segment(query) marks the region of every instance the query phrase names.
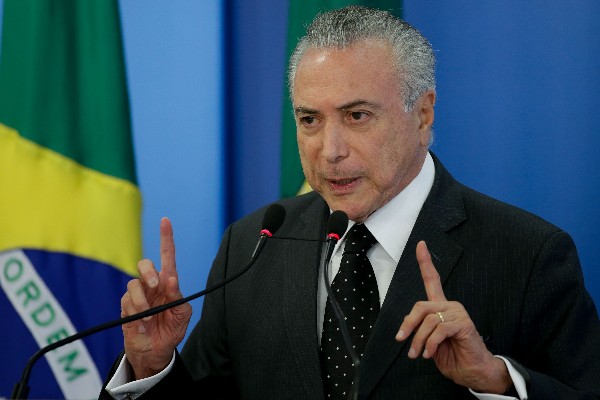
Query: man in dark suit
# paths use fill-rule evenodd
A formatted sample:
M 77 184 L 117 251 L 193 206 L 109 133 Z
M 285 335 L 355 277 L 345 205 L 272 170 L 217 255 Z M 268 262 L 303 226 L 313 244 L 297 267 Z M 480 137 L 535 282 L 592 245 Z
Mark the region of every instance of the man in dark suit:
M 386 12 L 352 6 L 318 16 L 299 43 L 290 61 L 289 80 L 303 170 L 314 192 L 278 202 L 286 208 L 286 219 L 276 235 L 283 238 L 313 239 L 325 237 L 328 218 L 333 210 L 345 211 L 353 228 L 364 224 L 377 241 L 366 254 L 375 277 L 380 308 L 360 359 L 358 399 L 464 399 L 469 398 L 600 399 L 600 323 L 595 306 L 585 288 L 576 249 L 569 235 L 557 227 L 525 211 L 490 198 L 458 183 L 430 150 L 435 99 L 434 56 L 430 44 L 416 30 Z M 326 372 L 322 335 L 331 303 L 320 266 L 323 244 L 315 240 L 269 240 L 251 269 L 239 278 L 205 297 L 200 323 L 195 326 L 180 355 L 176 349 L 186 331 L 192 308 L 187 304 L 124 326 L 125 352 L 116 364 L 100 397 L 169 398 L 180 394 L 200 398 L 297 399 L 345 398 L 355 393 L 356 385 L 337 392 L 328 382 L 343 382 L 342 373 Z M 123 317 L 182 297 L 178 285 L 172 229 L 168 220 L 161 221 L 161 272 L 148 260 L 139 261 L 140 278 L 131 281 L 121 303 Z M 209 286 L 243 269 L 253 253 L 265 208 L 231 225 L 226 231 L 209 277 Z M 338 243 L 328 266 L 333 277 L 341 268 L 348 233 Z

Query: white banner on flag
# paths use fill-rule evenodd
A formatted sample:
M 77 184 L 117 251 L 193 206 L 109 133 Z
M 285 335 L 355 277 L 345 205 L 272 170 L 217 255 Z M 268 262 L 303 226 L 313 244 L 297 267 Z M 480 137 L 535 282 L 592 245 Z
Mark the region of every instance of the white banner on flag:
M 66 313 L 42 279 L 24 252 L 20 250 L 12 250 L 0 253 L 0 285 L 25 324 L 35 339 L 40 348 L 72 335 L 77 332 Z M 48 352 L 45 356 L 66 399 L 96 399 L 102 387 L 102 380 L 95 364 L 82 340 L 78 340 Z

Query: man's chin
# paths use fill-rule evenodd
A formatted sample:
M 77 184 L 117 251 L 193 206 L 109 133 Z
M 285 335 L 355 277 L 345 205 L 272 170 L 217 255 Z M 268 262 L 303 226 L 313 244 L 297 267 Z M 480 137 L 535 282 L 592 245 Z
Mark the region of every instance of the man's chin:
M 324 198 L 332 211 L 336 211 L 338 210 L 343 211 L 347 214 L 349 219 L 353 221 L 362 222 L 368 215 L 362 206 L 357 206 L 357 201 L 354 197 L 354 201 L 349 197 L 342 199 L 338 196 L 334 197 L 336 198 L 330 199 Z

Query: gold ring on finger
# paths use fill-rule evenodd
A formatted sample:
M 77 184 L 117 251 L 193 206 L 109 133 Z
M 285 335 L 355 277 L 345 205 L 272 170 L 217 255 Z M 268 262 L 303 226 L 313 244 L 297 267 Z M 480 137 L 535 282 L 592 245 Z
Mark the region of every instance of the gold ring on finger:
M 444 323 L 445 321 L 445 320 L 441 312 L 437 312 L 437 314 L 439 318 L 441 323 Z

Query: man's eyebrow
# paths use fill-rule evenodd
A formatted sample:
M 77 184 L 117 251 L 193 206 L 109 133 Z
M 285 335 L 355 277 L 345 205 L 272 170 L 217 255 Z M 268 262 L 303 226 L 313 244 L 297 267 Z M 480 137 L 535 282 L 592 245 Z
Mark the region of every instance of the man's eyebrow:
M 381 105 L 377 103 L 374 103 L 368 100 L 358 99 L 342 105 L 336 108 L 339 110 L 346 110 L 361 106 L 366 106 L 371 107 L 376 109 L 380 109 Z M 302 113 L 305 114 L 318 114 L 317 110 L 301 106 L 299 106 L 294 109 L 294 114 L 297 115 Z
M 294 109 L 294 114 L 297 115 L 302 113 L 305 114 L 315 114 L 319 113 L 315 110 L 305 107 L 301 106 L 299 106 Z
M 344 110 L 345 110 L 353 108 L 360 106 L 368 106 L 373 108 L 380 109 L 381 105 L 377 103 L 374 103 L 370 101 L 361 99 L 359 99 L 342 105 L 337 109 Z

